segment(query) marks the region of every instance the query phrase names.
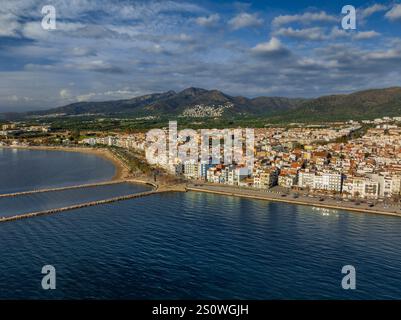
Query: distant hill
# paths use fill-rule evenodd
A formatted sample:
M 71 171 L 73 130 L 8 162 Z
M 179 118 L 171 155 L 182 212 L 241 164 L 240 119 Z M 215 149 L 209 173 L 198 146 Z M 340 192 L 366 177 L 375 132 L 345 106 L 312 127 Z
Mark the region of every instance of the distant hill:
M 327 121 L 353 119 L 368 119 L 385 116 L 401 116 L 401 87 L 367 90 L 345 95 L 332 95 L 311 99 L 275 97 L 259 97 L 251 99 L 239 96 L 231 96 L 217 90 L 207 90 L 199 88 L 189 88 L 179 92 L 171 91 L 146 95 L 130 99 L 99 102 L 79 102 L 48 110 L 24 113 L 24 116 L 75 115 L 86 115 L 84 114 L 111 116 L 125 115 L 138 117 L 145 116 L 184 117 L 240 117 L 244 116 L 255 117 L 264 117 L 276 120 L 289 121 L 303 121 L 318 120 Z
M 100 102 L 80 102 L 44 111 L 28 112 L 27 115 L 42 115 L 60 114 L 69 115 L 92 114 L 99 114 L 114 115 L 118 114 L 145 115 L 155 115 L 178 116 L 183 114 L 186 110 L 195 106 L 217 108 L 225 105 L 232 104 L 233 105 L 226 109 L 226 113 L 231 115 L 240 113 L 254 115 L 258 114 L 263 115 L 271 114 L 277 111 L 284 111 L 296 107 L 301 100 L 297 99 L 262 97 L 253 99 L 249 99 L 244 97 L 233 97 L 225 94 L 217 90 L 207 90 L 199 88 L 189 88 L 179 92 L 170 91 L 163 93 L 159 93 L 142 96 L 131 99 Z
M 290 113 L 284 113 L 279 116 L 282 118 L 305 120 L 309 119 L 322 120 L 327 120 L 332 119 L 336 120 L 357 119 L 370 119 L 385 116 L 401 116 L 401 87 L 393 87 L 384 89 L 376 89 L 361 91 L 346 95 L 333 95 L 320 97 L 302 102 L 297 108 Z

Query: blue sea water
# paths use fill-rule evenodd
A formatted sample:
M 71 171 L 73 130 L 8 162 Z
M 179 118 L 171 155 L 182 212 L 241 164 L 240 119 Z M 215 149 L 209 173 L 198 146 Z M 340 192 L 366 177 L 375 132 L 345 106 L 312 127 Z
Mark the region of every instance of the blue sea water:
M 189 192 L 162 194 L 46 216 L 0 224 L 0 299 L 59 299 L 69 298 L 110 299 L 363 299 L 401 299 L 401 218 L 336 211 L 322 211 L 309 207 L 199 193 Z M 41 267 L 47 264 L 53 265 L 57 272 L 57 289 L 44 291 L 41 287 Z M 343 265 L 353 265 L 356 269 L 356 290 L 344 290 L 341 286 Z M 53 200 L 42 197 L 37 203 Z M 48 161 L 52 154 L 45 154 Z M 64 195 L 67 199 L 76 195 Z
M 61 187 L 79 184 L 80 183 L 93 183 L 108 180 L 114 176 L 116 170 L 113 164 L 102 158 L 92 154 L 86 154 L 75 152 L 51 151 L 38 150 L 12 149 L 0 148 L 0 194 L 24 191 L 48 187 Z

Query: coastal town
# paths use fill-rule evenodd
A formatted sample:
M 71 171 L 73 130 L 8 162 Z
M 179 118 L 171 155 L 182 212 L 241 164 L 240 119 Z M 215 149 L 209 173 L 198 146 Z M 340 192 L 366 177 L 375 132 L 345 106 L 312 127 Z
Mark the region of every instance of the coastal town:
M 301 192 L 305 195 L 347 199 L 359 199 L 369 201 L 380 201 L 399 202 L 401 193 L 401 117 L 384 117 L 373 120 L 340 122 L 321 125 L 310 125 L 292 124 L 287 126 L 259 128 L 255 129 L 254 165 L 251 169 L 244 163 L 225 164 L 200 161 L 185 161 L 163 168 L 170 174 L 182 178 L 187 181 L 232 186 L 262 190 L 277 190 L 283 193 L 291 192 L 296 194 Z M 51 126 L 44 124 L 32 126 L 16 122 L 10 122 L 2 125 L 0 133 L 0 144 L 10 146 L 48 145 L 56 142 L 65 146 L 115 147 L 128 151 L 139 153 L 144 152 L 147 146 L 146 132 L 129 133 L 92 131 L 82 132 L 75 139 L 72 132 L 52 131 Z M 16 133 L 28 133 L 20 139 Z M 49 136 L 54 139 L 49 141 Z

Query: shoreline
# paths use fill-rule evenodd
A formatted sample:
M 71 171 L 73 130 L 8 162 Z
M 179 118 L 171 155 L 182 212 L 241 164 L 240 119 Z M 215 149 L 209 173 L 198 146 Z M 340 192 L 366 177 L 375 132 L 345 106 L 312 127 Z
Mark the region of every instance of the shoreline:
M 116 170 L 114 175 L 109 181 L 127 180 L 129 177 L 129 171 L 125 164 L 112 153 L 109 149 L 105 148 L 76 147 L 42 146 L 0 146 L 0 148 L 9 149 L 35 150 L 46 151 L 55 151 L 74 152 L 78 152 L 95 155 L 107 160 L 111 162 L 114 166 Z
M 396 217 L 401 217 L 401 212 L 399 213 L 392 211 L 388 211 L 369 209 L 347 206 L 340 206 L 332 204 L 317 202 L 307 199 L 302 198 L 299 200 L 277 197 L 262 192 L 257 190 L 245 190 L 237 189 L 227 186 L 217 186 L 203 185 L 201 186 L 187 186 L 187 191 L 200 192 L 229 196 L 232 196 L 250 199 L 286 203 L 296 205 L 301 205 L 305 206 L 323 208 L 335 210 L 347 211 L 355 213 L 367 213 L 372 214 L 389 216 Z
M 370 208 L 357 207 L 351 203 L 346 204 L 343 202 L 339 205 L 333 202 L 329 199 L 325 199 L 325 202 L 321 202 L 305 197 L 301 196 L 296 199 L 292 199 L 288 197 L 282 197 L 276 194 L 259 190 L 242 189 L 225 185 L 215 185 L 201 184 L 203 185 L 188 184 L 185 188 L 186 191 L 201 192 L 229 196 L 239 197 L 257 200 L 270 201 L 321 208 L 336 210 L 340 210 L 357 213 L 363 213 L 376 214 L 397 217 L 401 217 L 401 208 L 397 207 L 398 212 L 394 212 L 395 208 L 368 209 Z M 109 181 L 125 181 L 134 183 L 145 184 L 152 186 L 154 190 L 158 190 L 159 185 L 150 182 L 145 180 L 130 178 L 129 170 L 123 162 L 113 152 L 106 148 L 74 147 L 48 146 L 0 146 L 0 148 L 11 149 L 39 150 L 50 151 L 78 152 L 95 155 L 103 158 L 111 162 L 116 169 L 115 175 Z M 182 190 L 170 190 L 173 191 L 184 191 Z M 168 187 L 165 191 L 169 192 Z

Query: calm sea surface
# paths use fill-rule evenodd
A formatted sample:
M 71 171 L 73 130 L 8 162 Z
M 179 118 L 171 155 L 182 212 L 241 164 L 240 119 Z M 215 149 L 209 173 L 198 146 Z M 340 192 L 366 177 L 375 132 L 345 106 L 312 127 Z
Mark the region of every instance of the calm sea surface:
M 47 187 L 61 187 L 79 184 L 80 183 L 93 183 L 108 180 L 114 176 L 115 172 L 115 168 L 112 163 L 102 158 L 95 155 L 73 152 L 28 150 L 14 149 L 6 149 L 0 148 L 0 193 L 7 193 L 24 191 Z
M 37 299 L 69 298 L 136 299 L 332 299 L 401 299 L 401 219 L 390 217 L 334 211 L 322 211 L 308 207 L 190 192 L 163 194 L 8 223 L 0 224 L 0 299 L 28 298 Z M 108 162 L 90 155 L 58 152 L 26 151 L 0 150 L 0 193 L 43 187 L 68 185 L 109 179 L 114 173 L 114 168 Z M 78 192 L 72 191 L 28 196 L 0 200 L 0 214 L 13 214 L 95 199 L 145 190 L 142 186 L 119 185 Z M 341 267 L 349 264 L 355 266 L 357 272 L 356 281 L 357 289 L 353 291 L 341 289 Z M 57 273 L 57 290 L 41 290 L 42 267 L 47 264 L 55 266 Z

